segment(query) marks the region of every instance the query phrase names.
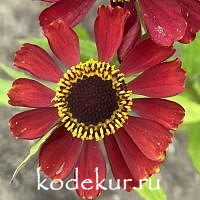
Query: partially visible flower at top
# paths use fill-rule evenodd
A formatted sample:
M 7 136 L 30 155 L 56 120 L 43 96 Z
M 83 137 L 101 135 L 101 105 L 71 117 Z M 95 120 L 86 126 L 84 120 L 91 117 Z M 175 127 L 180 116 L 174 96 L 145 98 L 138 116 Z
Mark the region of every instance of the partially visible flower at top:
M 66 179 L 76 166 L 79 170 L 79 176 L 77 193 L 81 197 L 87 199 L 93 199 L 101 194 L 101 188 L 96 188 L 95 168 L 99 168 L 99 182 L 106 179 L 106 163 L 98 141 L 103 140 L 114 177 L 120 180 L 121 187 L 125 187 L 124 179 L 132 179 L 125 184 L 128 192 L 139 185 L 139 180 L 146 178 L 157 172 L 165 157 L 165 152 L 173 137 L 171 132 L 175 130 L 183 120 L 184 114 L 184 109 L 176 103 L 162 98 L 176 95 L 184 90 L 185 73 L 181 68 L 181 62 L 177 59 L 169 62 L 165 61 L 174 54 L 174 48 L 159 46 L 149 39 L 140 42 L 130 51 L 125 56 L 119 68 L 113 66 L 109 63 L 119 47 L 123 36 L 124 26 L 129 13 L 126 9 L 101 6 L 98 11 L 98 15 L 94 27 L 96 44 L 98 52 L 98 61 L 91 59 L 84 63 L 80 62 L 79 42 L 76 33 L 62 20 L 56 20 L 43 28 L 44 34 L 47 38 L 51 49 L 58 59 L 63 62 L 65 66 L 72 67 L 62 72 L 48 53 L 36 45 L 24 44 L 16 54 L 14 60 L 14 65 L 26 71 L 43 80 L 57 83 L 57 89 L 54 91 L 35 80 L 22 78 L 16 80 L 8 93 L 10 105 L 29 107 L 34 109 L 17 114 L 10 119 L 10 128 L 13 135 L 21 139 L 36 139 L 41 137 L 54 126 L 52 134 L 42 146 L 39 156 L 39 165 L 44 174 L 53 179 Z M 79 185 L 85 178 L 93 181 L 86 186 L 94 188 L 86 190 Z M 125 76 L 135 74 L 134 80 L 128 83 L 125 82 Z M 139 98 L 134 97 L 135 93 L 144 96 Z
M 200 29 L 200 1 L 198 0 L 142 0 L 138 0 L 139 7 L 145 24 L 148 32 L 151 38 L 157 43 L 166 46 L 172 45 L 175 41 L 179 41 L 183 43 L 189 43 L 195 38 L 196 34 Z M 130 3 L 137 2 L 134 0 L 119 1 L 111 0 L 112 5 L 125 6 Z
M 144 22 L 146 26 L 148 32 L 152 40 L 161 45 L 167 46 L 171 46 L 175 41 L 179 41 L 183 43 L 189 43 L 195 38 L 196 34 L 200 29 L 200 1 L 198 0 L 138 0 L 139 1 L 131 0 L 110 0 L 112 6 L 118 6 L 125 7 L 129 8 L 132 13 L 136 12 L 133 4 L 139 3 L 139 11 L 143 17 Z M 92 6 L 96 0 L 42 0 L 45 1 L 55 3 L 50 7 L 43 11 L 40 16 L 40 22 L 42 26 L 50 23 L 54 20 L 59 18 L 63 18 L 67 22 L 69 26 L 73 26 L 79 23 L 87 13 Z M 133 25 L 137 22 L 133 19 Z M 129 41 L 131 41 L 131 37 L 135 37 L 133 36 L 129 37 Z
M 40 23 L 41 26 L 45 26 L 49 24 L 55 20 L 60 19 L 64 20 L 70 27 L 74 27 L 76 25 L 80 23 L 80 22 L 85 16 L 96 1 L 97 0 L 42 0 L 46 2 L 55 3 L 43 11 L 42 12 L 39 17 Z M 133 1 L 130 2 L 124 5 L 123 4 L 123 3 L 112 4 L 114 8 L 115 7 L 118 6 L 127 8 L 130 12 L 131 14 L 126 22 L 124 33 L 124 36 L 118 51 L 118 56 L 120 61 L 122 60 L 124 56 L 130 49 L 134 47 L 134 46 L 140 38 L 141 34 L 141 29 L 138 17 L 137 16 L 137 12 Z

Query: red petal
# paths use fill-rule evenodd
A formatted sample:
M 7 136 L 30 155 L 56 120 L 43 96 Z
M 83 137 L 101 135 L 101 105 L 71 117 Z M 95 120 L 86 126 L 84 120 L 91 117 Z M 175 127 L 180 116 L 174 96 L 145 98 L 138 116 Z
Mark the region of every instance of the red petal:
M 43 171 L 45 175 L 51 178 L 52 179 L 57 179 L 64 180 L 68 176 L 75 165 L 76 162 L 80 153 L 82 141 L 80 139 L 74 138 L 72 137 L 71 133 L 67 132 L 65 127 L 58 127 L 54 132 L 46 142 L 45 142 L 40 151 L 39 158 L 39 164 L 41 171 Z
M 133 141 L 148 159 L 161 161 L 163 160 L 165 156 L 165 152 L 168 146 L 172 139 L 172 136 L 168 130 L 159 124 L 150 120 L 140 118 L 136 117 L 129 117 L 128 121 L 127 122 L 124 127 Z
M 118 51 L 118 56 L 120 60 L 120 61 L 124 61 L 125 58 L 126 60 L 126 56 L 130 50 L 134 48 L 137 43 L 139 42 L 141 35 L 141 30 L 139 21 L 136 21 L 133 25 L 124 36 L 121 44 Z
M 184 37 L 180 40 L 178 41 L 185 44 L 186 44 L 191 42 L 195 39 L 196 35 L 195 33 L 191 32 L 191 28 L 189 24 L 188 26 L 185 33 Z
M 200 7 L 200 2 L 196 0 L 183 0 L 179 2 L 182 8 L 182 11 L 185 18 L 188 24 L 187 29 L 184 36 L 180 41 L 180 42 L 184 43 L 188 43 L 194 40 L 196 36 L 196 31 L 197 33 L 200 29 L 200 11 L 199 13 Z
M 93 199 L 97 197 L 101 194 L 102 190 L 103 189 L 98 189 L 96 188 L 97 178 L 98 178 L 98 182 L 99 184 L 103 180 L 102 185 L 104 184 L 106 176 L 106 165 L 102 154 L 99 147 L 98 142 L 94 141 L 85 141 L 84 144 L 82 151 L 80 155 L 80 158 L 76 167 L 77 167 L 78 171 L 78 188 L 77 192 L 80 197 L 84 199 Z M 92 183 L 87 183 L 83 185 L 87 188 L 92 188 L 86 191 L 81 185 L 82 182 L 87 179 L 91 179 Z M 95 174 L 96 168 L 98 168 L 98 177 L 96 173 Z
M 117 135 L 115 135 L 115 138 L 126 162 L 129 167 L 129 169 L 134 178 L 137 180 L 148 178 L 149 176 L 157 172 L 158 171 L 160 162 L 156 161 L 149 160 L 141 151 L 132 140 L 131 138 L 123 128 L 118 131 Z
M 168 129 L 175 130 L 183 120 L 185 113 L 184 109 L 178 104 L 174 102 L 168 100 L 152 98 L 143 98 L 139 99 L 139 98 L 133 100 L 133 104 L 132 108 L 134 112 L 135 112 L 140 116 L 144 118 L 149 119 L 155 121 L 159 123 Z
M 117 181 L 118 178 L 120 180 L 120 184 L 124 189 L 125 185 L 124 180 L 132 179 L 132 181 L 127 182 L 126 188 L 128 191 L 132 191 L 133 189 L 133 187 L 138 187 L 139 185 L 139 181 L 134 179 L 134 178 L 129 168 L 129 163 L 126 163 L 126 162 L 122 153 L 121 152 L 119 147 L 113 135 L 112 135 L 105 137 L 104 142 L 104 143 L 108 157 L 111 167 L 113 175 Z
M 138 21 L 137 11 L 135 7 L 134 1 L 132 0 L 129 2 L 123 2 L 125 3 L 118 2 L 114 2 L 111 0 L 111 4 L 113 7 L 120 6 L 129 10 L 131 14 L 128 18 L 125 24 L 124 33 L 123 39 L 118 51 L 118 56 L 120 61 L 122 61 L 130 49 L 134 48 L 134 47 L 141 38 L 141 26 L 139 20 Z
M 119 47 L 122 40 L 124 30 L 124 26 L 127 18 L 129 16 L 129 12 L 127 10 L 120 7 L 113 8 L 110 6 L 101 6 L 98 10 L 98 16 L 96 19 L 94 28 L 95 32 L 95 38 L 98 51 L 99 60 L 107 62 L 111 61 L 114 55 Z
M 147 69 L 160 63 L 168 58 L 174 54 L 175 50 L 173 47 L 166 47 L 158 45 L 151 40 L 152 39 L 147 39 L 138 44 L 135 48 L 131 49 L 127 55 L 124 59 L 122 63 L 120 68 L 121 72 L 128 76 L 133 74 L 134 73 L 138 73 L 143 71 Z
M 78 64 L 80 61 L 80 55 L 79 42 L 78 38 L 76 34 L 65 22 L 61 20 L 53 21 L 50 25 L 43 27 L 44 33 L 44 35 L 48 38 L 49 44 L 51 48 L 54 53 L 66 66 L 70 66 Z
M 33 108 L 42 107 L 47 107 L 52 105 L 52 99 L 54 98 L 55 94 L 55 92 L 38 82 L 33 80 L 24 78 L 21 78 L 14 81 L 11 89 L 9 90 L 8 95 L 10 99 L 9 102 L 9 104 L 16 106 L 35 107 Z
M 138 94 L 139 94 L 151 97 L 157 97 L 159 98 L 173 96 L 183 91 L 184 89 L 184 84 L 185 78 L 186 76 L 184 71 L 181 67 L 181 63 L 178 59 L 173 61 L 159 64 L 159 65 L 152 67 L 144 72 L 139 76 L 131 82 L 128 84 L 128 88 L 134 91 L 132 92 Z
M 11 131 L 14 136 L 21 139 L 30 139 L 30 140 L 39 138 L 42 136 L 51 129 L 54 124 L 59 120 L 59 116 L 57 115 L 57 111 L 58 112 L 56 108 L 38 108 L 40 109 L 35 109 L 23 112 L 20 113 L 11 118 L 9 122 L 10 128 Z
M 184 36 L 187 24 L 183 16 L 182 15 L 181 8 L 178 3 L 178 1 L 172 0 L 168 0 L 164 3 L 163 0 L 139 0 L 139 2 L 142 12 L 146 26 L 151 37 L 154 41 L 162 45 L 166 46 L 170 46 L 172 45 L 174 41 L 178 41 L 179 40 Z
M 60 1 L 54 4 L 50 7 L 46 9 L 41 13 L 39 17 L 40 23 L 41 26 L 45 26 L 58 19 L 62 19 L 71 27 L 76 25 L 84 18 L 88 11 L 92 6 L 94 4 L 95 0 L 60 0 Z
M 14 59 L 13 65 L 14 65 L 29 72 L 39 78 L 45 80 L 54 82 L 58 82 L 61 76 L 62 76 L 62 72 L 57 66 L 53 60 L 48 54 L 47 52 L 38 46 L 31 44 L 24 44 L 21 48 L 21 49 L 16 52 Z

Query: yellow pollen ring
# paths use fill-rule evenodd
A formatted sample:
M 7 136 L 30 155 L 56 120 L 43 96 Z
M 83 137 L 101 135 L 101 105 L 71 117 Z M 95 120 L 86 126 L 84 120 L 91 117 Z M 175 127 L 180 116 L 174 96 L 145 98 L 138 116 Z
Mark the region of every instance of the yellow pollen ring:
M 112 66 L 108 63 L 96 61 L 92 59 L 84 63 L 81 63 L 75 66 L 72 66 L 63 76 L 58 83 L 56 91 L 56 95 L 54 98 L 55 103 L 54 105 L 58 110 L 58 114 L 61 118 L 61 121 L 69 132 L 71 132 L 72 136 L 79 138 L 83 140 L 99 140 L 103 139 L 107 135 L 114 134 L 117 129 L 121 128 L 128 118 L 128 114 L 131 110 L 132 102 L 132 92 L 126 89 L 124 81 L 124 75 L 117 69 L 115 69 L 115 66 Z M 70 94 L 70 90 L 74 84 L 81 80 L 86 79 L 93 76 L 97 76 L 103 80 L 112 80 L 112 87 L 116 92 L 118 107 L 113 113 L 110 118 L 105 120 L 104 122 L 100 122 L 97 124 L 91 124 L 87 125 L 79 121 L 74 117 L 70 110 L 67 99 Z

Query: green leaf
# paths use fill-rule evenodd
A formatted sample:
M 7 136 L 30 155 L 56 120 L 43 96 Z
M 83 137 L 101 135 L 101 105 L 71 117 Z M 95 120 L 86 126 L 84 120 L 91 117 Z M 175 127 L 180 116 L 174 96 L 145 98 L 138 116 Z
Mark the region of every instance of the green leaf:
M 44 49 L 48 51 L 50 50 L 48 42 L 46 38 L 28 38 L 26 39 L 21 39 L 17 41 L 21 44 L 21 45 L 25 43 L 29 43 L 37 45 Z
M 23 167 L 25 167 L 28 161 L 37 153 L 44 142 L 49 138 L 53 131 L 50 131 L 47 133 L 41 138 L 34 143 L 31 147 L 28 154 L 23 161 L 19 164 L 14 173 L 12 177 L 11 182 L 13 182 L 13 181 Z
M 15 79 L 24 77 L 22 78 L 30 78 L 30 76 L 25 74 L 25 73 L 22 72 L 17 70 L 13 67 L 7 66 L 1 63 L 0 64 L 0 68 L 7 74 L 12 78 Z
M 198 32 L 197 37 L 192 43 L 188 44 L 179 44 L 180 49 L 181 61 L 182 59 L 184 69 L 187 71 L 188 75 L 193 76 L 197 76 L 195 75 L 200 74 L 200 69 L 199 71 L 200 65 L 200 58 L 199 54 L 200 44 L 200 32 L 199 34 Z
M 79 25 L 75 27 L 74 30 L 77 34 L 79 39 L 85 40 L 89 40 L 90 38 L 90 37 L 86 29 Z
M 137 189 L 137 191 L 141 197 L 142 197 L 146 200 L 167 200 L 167 198 L 165 193 L 163 189 L 159 186 L 159 189 L 155 189 L 157 188 L 157 181 L 160 181 L 154 176 L 153 176 L 145 183 L 144 183 L 141 190 L 139 189 Z M 153 189 L 155 190 L 152 190 Z
M 12 85 L 12 81 L 11 80 L 7 80 L 0 78 L 1 87 L 0 88 L 0 104 L 4 106 L 8 106 L 9 105 L 8 102 L 8 98 L 7 93 L 9 89 L 10 89 Z
M 179 96 L 181 95 L 169 98 L 169 100 L 175 101 L 176 102 L 183 106 L 183 107 L 185 110 L 185 114 L 184 123 L 194 123 L 200 121 L 200 104 L 196 102 L 195 102 L 189 98 L 189 95 L 188 97 L 184 96 Z
M 200 123 L 193 123 L 195 124 L 190 124 L 188 127 L 188 151 L 189 155 L 191 158 L 193 165 L 198 172 L 200 173 L 200 144 L 199 146 L 200 138 Z
M 80 40 L 80 47 L 81 57 L 81 61 L 84 62 L 92 58 L 95 59 L 97 59 L 97 52 L 95 43 L 89 40 Z

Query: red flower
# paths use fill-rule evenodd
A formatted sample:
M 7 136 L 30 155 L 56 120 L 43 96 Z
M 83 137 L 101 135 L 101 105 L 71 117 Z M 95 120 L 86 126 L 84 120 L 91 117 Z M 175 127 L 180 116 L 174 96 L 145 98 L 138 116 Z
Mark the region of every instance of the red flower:
M 58 19 L 62 19 L 71 27 L 72 27 L 78 24 L 84 17 L 92 6 L 94 4 L 95 0 L 87 0 L 83 1 L 78 0 L 74 1 L 68 0 L 42 0 L 46 2 L 54 3 L 53 5 L 46 9 L 41 13 L 39 18 L 41 26 L 45 26 Z M 137 12 L 135 8 L 134 2 L 132 1 L 129 3 L 114 3 L 111 1 L 112 6 L 114 7 L 118 6 L 128 8 L 131 14 L 128 18 L 125 25 L 124 36 L 118 51 L 118 56 L 121 61 L 123 58 L 130 49 L 134 47 L 138 40 L 140 40 L 141 33 L 141 29 L 139 21 L 137 16 Z
M 161 0 L 138 0 L 142 15 L 148 32 L 153 40 L 159 44 L 166 46 L 172 45 L 174 41 L 179 41 L 183 43 L 188 43 L 192 41 L 195 37 L 196 33 L 200 30 L 200 1 L 196 0 L 169 0 L 165 1 Z M 115 5 L 128 6 L 126 5 L 135 1 L 131 0 L 129 2 L 119 3 L 112 3 L 115 7 Z M 110 1 L 113 2 L 113 0 Z
M 92 59 L 84 63 L 80 63 L 79 42 L 76 34 L 63 20 L 57 20 L 44 27 L 44 34 L 48 39 L 51 49 L 60 61 L 70 68 L 64 74 L 49 55 L 40 47 L 30 44 L 24 44 L 16 54 L 14 60 L 14 65 L 29 72 L 36 77 L 46 81 L 50 81 L 58 84 L 55 92 L 37 81 L 29 79 L 17 79 L 8 93 L 10 105 L 30 107 L 34 109 L 17 114 L 10 119 L 10 128 L 14 136 L 21 139 L 34 139 L 39 138 L 52 128 L 56 127 L 48 140 L 42 146 L 39 156 L 39 165 L 44 174 L 53 179 L 66 179 L 77 166 L 79 170 L 79 186 L 77 192 L 82 198 L 91 199 L 100 195 L 102 191 L 95 188 L 95 167 L 99 167 L 99 181 L 106 179 L 106 164 L 100 149 L 98 140 L 103 139 L 114 177 L 121 180 L 121 186 L 125 186 L 123 179 L 133 179 L 127 183 L 126 190 L 130 191 L 139 184 L 139 179 L 144 179 L 157 172 L 164 159 L 166 150 L 172 139 L 171 131 L 176 129 L 183 119 L 184 115 L 184 109 L 176 103 L 168 100 L 160 99 L 175 95 L 183 91 L 184 87 L 185 73 L 181 68 L 181 63 L 178 59 L 168 62 L 164 61 L 174 54 L 174 48 L 159 46 L 149 39 L 140 42 L 125 56 L 119 69 L 109 64 L 120 45 L 123 35 L 124 25 L 129 14 L 125 9 L 102 6 L 98 11 L 98 16 L 94 25 L 96 43 L 98 51 L 98 62 Z M 84 190 L 80 184 L 85 178 L 93 181 L 88 187 L 94 186 L 92 190 Z M 131 82 L 125 85 L 125 75 L 140 74 Z M 136 98 L 131 94 L 137 94 L 149 97 Z
M 200 2 L 197 0 L 170 0 L 166 1 L 160 0 L 139 0 L 139 4 L 147 30 L 153 40 L 157 43 L 166 46 L 172 45 L 174 41 L 179 41 L 183 43 L 189 43 L 195 38 L 196 34 L 200 29 Z M 40 23 L 42 26 L 46 25 L 50 23 L 54 20 L 61 18 L 65 20 L 69 26 L 73 26 L 79 23 L 87 13 L 90 8 L 94 4 L 95 0 L 84 0 L 86 1 L 78 0 L 42 0 L 44 1 L 54 3 L 52 6 L 46 9 L 41 13 L 40 18 Z M 140 29 L 138 21 L 134 4 L 135 0 L 120 1 L 116 0 L 110 0 L 112 6 L 119 6 L 128 8 L 132 14 L 130 18 L 127 23 L 125 33 L 126 37 L 123 42 L 122 52 L 119 52 L 120 59 L 122 59 L 125 50 L 131 48 L 140 34 Z M 128 30 L 129 34 L 127 35 Z

